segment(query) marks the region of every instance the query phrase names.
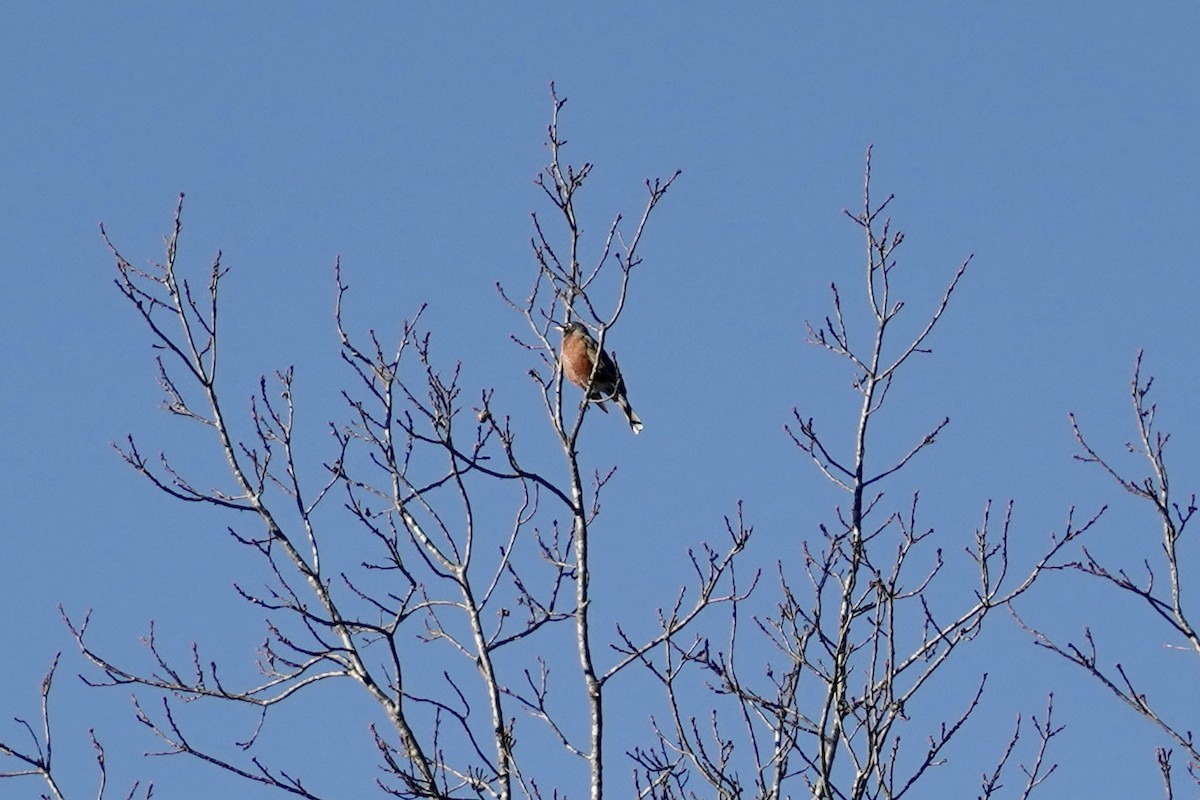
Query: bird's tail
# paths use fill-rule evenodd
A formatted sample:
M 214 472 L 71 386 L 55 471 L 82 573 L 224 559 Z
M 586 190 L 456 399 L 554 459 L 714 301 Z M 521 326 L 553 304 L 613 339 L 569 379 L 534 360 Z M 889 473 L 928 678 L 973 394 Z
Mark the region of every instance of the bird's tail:
M 615 396 L 615 401 L 627 418 L 634 435 L 640 433 L 644 426 L 642 422 L 631 406 L 626 396 L 622 393 Z

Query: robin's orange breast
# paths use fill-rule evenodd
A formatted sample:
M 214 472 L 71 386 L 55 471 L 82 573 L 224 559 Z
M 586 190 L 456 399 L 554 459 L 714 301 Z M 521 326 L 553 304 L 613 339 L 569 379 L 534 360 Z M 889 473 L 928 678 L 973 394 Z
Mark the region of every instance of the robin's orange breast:
M 568 336 L 563 343 L 563 367 L 565 376 L 572 382 L 581 387 L 586 386 L 592 375 L 593 363 L 587 344 L 580 336 Z

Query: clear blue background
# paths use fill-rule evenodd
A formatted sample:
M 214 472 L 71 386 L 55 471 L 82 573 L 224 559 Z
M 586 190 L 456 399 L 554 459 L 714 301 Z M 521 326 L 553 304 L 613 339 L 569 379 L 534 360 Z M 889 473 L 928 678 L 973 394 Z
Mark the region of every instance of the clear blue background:
M 0 397 L 7 425 L 0 499 L 0 713 L 36 717 L 36 686 L 56 650 L 66 650 L 54 714 L 68 791 L 92 792 L 88 725 L 109 745 L 113 780 L 153 777 L 165 797 L 251 795 L 245 785 L 179 760 L 138 760 L 155 743 L 131 721 L 123 692 L 86 692 L 74 677 L 80 666 L 55 608 L 95 609 L 95 641 L 134 659 L 150 618 L 177 648 L 195 638 L 247 677 L 261 622 L 241 610 L 230 583 L 245 576 L 220 514 L 167 501 L 123 466 L 108 444 L 134 431 L 149 452 L 187 450 L 200 439 L 160 413 L 148 340 L 118 296 L 97 226 L 101 220 L 132 262 L 160 257 L 177 193 L 187 192 L 182 259 L 200 275 L 219 248 L 228 264 L 225 390 L 240 410 L 260 374 L 291 364 L 317 458 L 325 420 L 340 415 L 335 389 L 346 380 L 331 323 L 333 258 L 343 258 L 354 326 L 392 332 L 426 300 L 438 357 L 463 363 L 469 395 L 487 385 L 523 425 L 539 425 L 527 355 L 507 340 L 521 325 L 495 295 L 496 280 L 521 294 L 533 278 L 530 211 L 551 211 L 532 181 L 544 162 L 551 79 L 565 97 L 566 159 L 597 164 L 579 206 L 592 247 L 616 212 L 637 212 L 645 178 L 684 171 L 651 224 L 627 313 L 611 336 L 647 431 L 635 441 L 615 417 L 589 416 L 585 457 L 595 465 L 617 464 L 598 549 L 608 615 L 639 619 L 675 594 L 686 547 L 717 536 L 739 498 L 758 534 L 751 556 L 758 564 L 791 557 L 838 500 L 781 431 L 795 405 L 848 445 L 855 400 L 843 365 L 804 342 L 803 321 L 828 314 L 831 280 L 860 311 L 862 240 L 840 210 L 859 206 L 864 149 L 875 144 L 877 193 L 895 192 L 908 323 L 915 326 L 963 257 L 976 258 L 926 357 L 897 385 L 883 444 L 897 449 L 946 414 L 952 426 L 888 495 L 899 505 L 914 485 L 956 571 L 971 568 L 963 555 L 986 499 L 1015 500 L 1014 559 L 1030 558 L 1072 507 L 1115 506 L 1091 544 L 1126 567 L 1158 554 L 1154 516 L 1072 458 L 1067 412 L 1075 411 L 1097 444 L 1114 455 L 1133 432 L 1126 391 L 1135 350 L 1146 347 L 1166 428 L 1175 431 L 1175 486 L 1195 487 L 1200 343 L 1196 334 L 1200 10 L 1191 2 L 1154 3 L 656 4 L 13 4 L 0 15 L 0 248 L 6 260 L 0 303 Z M 931 702 L 958 708 L 981 668 L 994 680 L 972 735 L 928 786 L 964 794 L 991 760 L 1017 711 L 1039 712 L 1049 690 L 1067 727 L 1051 756 L 1062 764 L 1048 795 L 1122 798 L 1159 792 L 1151 728 L 998 617 Z M 1031 620 L 1066 635 L 1087 624 L 1185 720 L 1196 718 L 1194 655 L 1179 651 L 1129 603 L 1067 573 L 1048 580 L 1021 607 Z M 371 760 L 359 706 L 284 713 L 268 734 L 283 751 L 306 739 Z M 316 789 L 336 793 L 337 766 L 307 755 Z M 37 797 L 40 785 L 6 782 L 4 796 Z M 344 789 L 360 792 L 373 776 L 366 765 Z M 5 722 L 0 739 L 20 744 L 18 727 Z M 197 449 L 196 465 L 217 464 L 212 452 Z

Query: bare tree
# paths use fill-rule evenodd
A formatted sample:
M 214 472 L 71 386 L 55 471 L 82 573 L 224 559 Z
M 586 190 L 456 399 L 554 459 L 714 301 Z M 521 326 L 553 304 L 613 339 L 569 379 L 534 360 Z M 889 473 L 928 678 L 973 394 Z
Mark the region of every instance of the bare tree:
M 333 683 L 370 700 L 375 711 L 367 726 L 380 769 L 379 793 L 402 798 L 562 797 L 562 773 L 596 800 L 611 794 L 613 759 L 627 752 L 640 798 L 901 798 L 930 775 L 979 707 L 988 675 L 961 694 L 961 712 L 931 723 L 919 707 L 933 686 L 950 687 L 944 668 L 999 609 L 1025 593 L 1100 516 L 1076 523 L 1073 510 L 1031 565 L 1010 571 L 1008 544 L 1012 505 L 995 514 L 989 500 L 966 553 L 979 582 L 967 595 L 946 596 L 943 558 L 934 531 L 919 519 L 919 496 L 885 511 L 884 488 L 943 433 L 950 420 L 935 421 L 907 450 L 883 456 L 879 420 L 896 377 L 923 354 L 971 260 L 964 260 L 924 321 L 902 339 L 894 287 L 895 253 L 903 240 L 872 195 L 868 150 L 862 211 L 848 215 L 865 234 L 868 334 L 860 341 L 835 283 L 832 314 L 808 329 L 810 341 L 848 364 L 859 399 L 857 422 L 841 441 L 797 410 L 787 432 L 804 456 L 845 498 L 828 522 L 772 566 L 774 590 L 746 560 L 752 532 L 738 504 L 717 544 L 698 543 L 687 554 L 693 577 L 665 602 L 649 635 L 597 629 L 597 610 L 611 600 L 592 591 L 594 537 L 605 523 L 600 502 L 617 469 L 585 460 L 578 439 L 593 408 L 613 398 L 620 381 L 599 381 L 599 358 L 578 393 L 565 385 L 558 327 L 582 324 L 619 376 L 614 341 L 641 261 L 640 244 L 654 211 L 678 176 L 646 181 L 646 199 L 631 225 L 615 217 L 595 244 L 585 238 L 575 202 L 593 167 L 566 163 L 559 119 L 565 103 L 551 88 L 549 163 L 537 180 L 553 210 L 532 216 L 533 281 L 523 297 L 497 284 L 500 296 L 525 324 L 514 340 L 557 446 L 548 455 L 517 434 L 534 423 L 506 413 L 489 388 L 467 389 L 460 361 L 444 367 L 418 310 L 394 337 L 353 330 L 350 285 L 336 262 L 334 321 L 350 384 L 340 391 L 346 418 L 328 424 L 325 450 L 312 453 L 310 434 L 295 424 L 300 381 L 290 367 L 257 382 L 246 419 L 232 413 L 220 313 L 227 269 L 219 252 L 198 281 L 180 258 L 184 198 L 177 204 L 163 262 L 135 267 L 101 229 L 117 264 L 117 287 L 149 331 L 167 412 L 202 428 L 224 465 L 218 474 L 193 475 L 166 454 L 148 455 L 132 435 L 116 449 L 157 491 L 229 514 L 231 535 L 263 579 L 261 587 L 235 584 L 248 612 L 265 617 L 266 638 L 256 656 L 261 678 L 240 684 L 196 642 L 185 654 L 167 652 L 150 622 L 146 663 L 130 666 L 92 642 L 88 615 L 65 617 L 96 685 L 131 689 L 137 721 L 158 739 L 158 755 L 191 757 L 256 785 L 315 800 L 340 789 L 261 753 L 259 739 L 277 706 L 304 704 L 315 686 Z M 1050 698 L 1044 714 L 1017 726 L 980 779 L 980 797 L 998 799 L 1022 757 L 1013 797 L 1027 798 L 1055 771 L 1047 750 L 1059 732 Z M 664 691 L 647 748 L 608 741 L 613 678 L 633 672 Z M 179 711 L 181 703 L 248 709 L 256 720 L 248 735 L 223 745 L 201 742 Z M 0 777 L 41 776 L 55 798 L 62 797 L 51 769 L 48 701 L 53 668 L 42 685 L 43 732 L 23 722 L 34 749 L 0 748 L 22 766 Z M 1169 752 L 1160 760 L 1169 785 Z
M 305 798 L 330 797 L 331 787 L 256 755 L 259 736 L 274 707 L 303 701 L 313 686 L 334 681 L 370 696 L 380 714 L 370 727 L 384 777 L 377 782 L 382 793 L 403 798 L 541 797 L 551 759 L 544 748 L 520 741 L 557 741 L 561 764 L 583 764 L 591 797 L 602 798 L 606 771 L 605 714 L 608 681 L 730 596 L 719 589 L 750 531 L 734 527 L 726 546 L 693 557 L 697 582 L 685 606 L 683 592 L 660 633 L 638 643 L 618 631 L 619 649 L 603 649 L 609 634 L 595 630 L 590 547 L 600 519 L 600 497 L 616 469 L 585 464 L 577 445 L 589 409 L 607 397 L 589 384 L 581 402 L 565 390 L 554 325 L 580 321 L 594 331 L 601 349 L 621 318 L 650 216 L 678 175 L 646 182 L 647 198 L 629 233 L 618 216 L 588 258 L 574 200 L 592 170 L 563 162 L 559 117 L 564 104 L 551 87 L 550 162 L 539 180 L 563 232 L 553 235 L 543 218 L 533 215 L 534 280 L 524 301 L 499 292 L 528 325 L 528 335 L 513 338 L 536 360 L 531 375 L 564 458 L 557 469 L 538 471 L 545 455 L 521 449 L 514 420 L 495 407 L 491 389 L 472 391 L 478 405 L 468 411 L 460 364 L 440 368 L 419 310 L 391 346 L 376 331 L 355 335 L 345 313 L 351 292 L 337 263 L 335 324 L 352 384 L 341 392 L 349 418 L 328 425 L 329 445 L 321 457 L 305 450 L 294 420 L 299 383 L 291 367 L 261 380 L 251 398 L 248 425 L 229 412 L 220 311 L 226 268 L 219 252 L 201 282 L 189 277 L 180 256 L 184 209 L 181 195 L 163 262 L 138 268 L 101 232 L 117 263 L 117 286 L 150 332 L 166 411 L 204 429 L 225 463 L 225 475 L 189 475 L 169 455 L 148 456 L 132 435 L 117 448 L 122 458 L 157 489 L 178 500 L 222 509 L 235 521 L 228 531 L 265 577 L 264 589 L 235 585 L 250 611 L 266 615 L 267 638 L 258 655 L 261 681 L 236 686 L 197 643 L 183 658 L 162 650 L 150 623 L 148 668 L 119 663 L 91 641 L 88 615 L 66 619 L 83 655 L 100 673 L 90 684 L 132 688 L 138 721 L 159 739 L 161 755 L 187 755 L 251 782 Z M 210 747 L 193 738 L 177 712 L 180 701 L 252 708 L 259 721 L 248 737 L 227 747 Z M 539 643 L 562 625 L 574 625 L 575 663 Z M 589 294 L 602 281 L 615 288 L 615 304 L 601 310 Z M 22 757 L 53 786 L 47 756 Z M 576 739 L 575 719 L 590 719 L 586 739 Z M 360 534 L 352 546 L 345 545 L 346 518 Z
M 934 531 L 918 522 L 918 494 L 902 509 L 883 510 L 884 484 L 936 441 L 950 420 L 936 421 L 905 453 L 879 455 L 877 417 L 889 399 L 894 379 L 915 356 L 929 352 L 927 345 L 971 259 L 962 262 L 929 316 L 908 339 L 896 344 L 895 322 L 904 306 L 894 291 L 895 253 L 904 238 L 884 215 L 892 196 L 878 203 L 871 194 L 871 159 L 868 151 L 862 211 L 848 215 L 865 234 L 867 306 L 872 329 L 862 342 L 852 336 L 837 285 L 832 286 L 833 312 L 819 325 L 808 325 L 809 341 L 848 362 L 860 400 L 857 423 L 841 445 L 798 410 L 787 434 L 822 475 L 847 496 L 815 540 L 803 539 L 794 556 L 777 563 L 778 598 L 774 612 L 753 614 L 743 594 L 732 592 L 730 624 L 724 647 L 710 639 L 670 637 L 655 658 L 642 658 L 668 691 L 670 718 L 657 726 L 657 745 L 635 751 L 640 796 L 654 798 L 699 797 L 688 782 L 697 778 L 718 798 L 791 796 L 798 782 L 816 799 L 901 798 L 946 758 L 946 750 L 979 706 L 988 675 L 962 697 L 962 713 L 923 733 L 910 718 L 921 694 L 932 688 L 952 655 L 977 636 L 991 614 L 1028 590 L 1052 565 L 1063 547 L 1090 529 L 1098 514 L 1079 525 L 1070 512 L 1064 532 L 1051 536 L 1039 559 L 1018 576 L 1011 571 L 1008 554 L 1011 503 L 996 521 L 989 500 L 968 555 L 978 575 L 978 588 L 953 611 L 935 589 L 943 570 L 942 550 L 929 547 Z M 1025 799 L 1055 768 L 1045 760 L 1046 746 L 1061 729 L 1052 723 L 1052 704 L 1035 723 L 1037 745 L 1018 796 Z M 686 710 L 695 703 L 682 688 L 690 667 L 700 669 L 717 698 L 703 717 Z M 981 797 L 995 797 L 1021 732 L 1020 723 L 994 769 L 981 778 Z
M 1073 413 L 1069 418 L 1081 452 L 1074 457 L 1081 462 L 1098 465 L 1125 491 L 1153 506 L 1161 528 L 1161 554 L 1156 563 L 1147 558 L 1141 565 L 1143 576 L 1132 575 L 1126 569 L 1107 566 L 1083 546 L 1081 559 L 1061 566 L 1099 580 L 1121 594 L 1134 600 L 1177 646 L 1200 655 L 1200 633 L 1195 626 L 1185 596 L 1178 544 L 1197 509 L 1196 495 L 1191 493 L 1182 498 L 1172 489 L 1165 453 L 1171 435 L 1156 428 L 1156 404 L 1149 400 L 1154 378 L 1142 378 L 1143 352 L 1137 352 L 1130 389 L 1137 434 L 1136 439 L 1125 444 L 1126 451 L 1143 459 L 1148 471 L 1135 478 L 1102 455 L 1087 441 Z M 1158 727 L 1189 759 L 1187 770 L 1194 783 L 1200 786 L 1200 751 L 1186 722 L 1177 720 L 1164 699 L 1151 700 L 1142 682 L 1137 681 L 1119 660 L 1109 666 L 1101 657 L 1090 626 L 1083 629 L 1082 641 L 1061 641 L 1029 625 L 1025 625 L 1037 644 L 1079 666 L 1126 705 Z M 1158 747 L 1156 759 L 1168 800 L 1173 796 L 1171 748 Z M 1166 573 L 1165 586 L 1155 578 Z

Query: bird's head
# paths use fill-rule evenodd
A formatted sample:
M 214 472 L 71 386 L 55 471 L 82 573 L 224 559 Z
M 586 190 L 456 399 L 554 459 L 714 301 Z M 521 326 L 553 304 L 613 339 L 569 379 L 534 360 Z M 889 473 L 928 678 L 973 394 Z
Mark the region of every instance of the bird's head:
M 577 321 L 572 321 L 564 324 L 555 322 L 551 324 L 561 331 L 564 337 L 572 334 L 590 336 L 586 327 L 581 323 Z

